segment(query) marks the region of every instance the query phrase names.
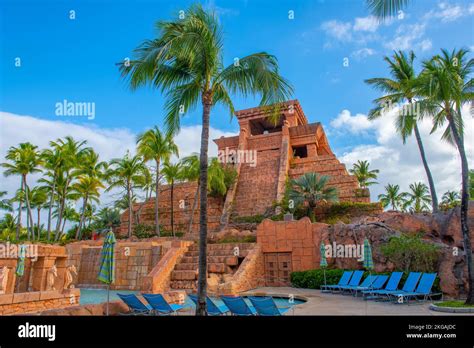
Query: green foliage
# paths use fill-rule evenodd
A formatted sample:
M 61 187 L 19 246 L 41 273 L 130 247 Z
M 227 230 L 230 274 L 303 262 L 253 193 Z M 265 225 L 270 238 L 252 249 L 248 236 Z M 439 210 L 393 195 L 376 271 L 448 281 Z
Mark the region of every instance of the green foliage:
M 436 306 L 441 307 L 460 308 L 474 308 L 474 305 L 466 304 L 464 300 L 453 300 L 449 301 L 446 301 L 435 303 Z
M 250 235 L 248 236 L 241 237 L 235 236 L 231 236 L 225 237 L 221 239 L 216 241 L 215 244 L 234 243 L 255 243 L 256 241 L 256 236 L 252 235 Z
M 377 183 L 376 181 L 379 171 L 378 169 L 371 170 L 369 169 L 370 163 L 367 161 L 360 161 L 360 160 L 353 164 L 353 168 L 348 171 L 353 175 L 355 175 L 358 181 L 361 188 L 366 188 Z
M 232 220 L 232 222 L 237 223 L 260 223 L 266 218 L 264 215 L 258 214 L 259 215 L 247 216 L 242 216 L 234 217 Z
M 391 262 L 395 264 L 396 268 L 403 270 L 406 272 L 412 271 L 427 272 L 432 272 L 436 270 L 436 266 L 440 255 L 439 247 L 435 245 L 427 243 L 421 239 L 421 235 L 413 235 L 403 234 L 398 237 L 394 235 L 386 244 L 381 246 L 381 252 Z

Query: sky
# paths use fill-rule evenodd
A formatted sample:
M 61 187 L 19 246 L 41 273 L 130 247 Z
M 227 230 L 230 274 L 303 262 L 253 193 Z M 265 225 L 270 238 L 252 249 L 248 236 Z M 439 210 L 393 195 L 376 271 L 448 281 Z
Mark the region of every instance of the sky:
M 322 122 L 334 152 L 349 168 L 356 160 L 369 160 L 372 167 L 380 170 L 379 184 L 371 188 L 373 201 L 387 183 L 398 183 L 405 191 L 414 180 L 427 183 L 414 138 L 404 145 L 396 134 L 390 116 L 375 122 L 368 121 L 366 116 L 372 105 L 372 100 L 381 94 L 363 82 L 367 78 L 388 76 L 388 70 L 383 58 L 397 50 L 413 50 L 417 56 L 416 69 L 420 70 L 421 62 L 438 53 L 441 49 L 468 48 L 474 51 L 474 4 L 469 1 L 414 1 L 404 12 L 382 23 L 371 16 L 363 1 L 343 0 L 284 0 L 263 1 L 241 0 L 225 1 L 216 0 L 201 2 L 206 8 L 215 10 L 224 29 L 224 65 L 232 64 L 234 59 L 253 53 L 264 51 L 277 56 L 281 73 L 295 88 L 294 98 L 298 99 L 310 122 Z M 123 156 L 127 149 L 133 150 L 137 134 L 155 125 L 162 126 L 164 98 L 158 91 L 147 87 L 133 92 L 119 74 L 116 64 L 127 58 L 133 58 L 133 50 L 144 40 L 156 36 L 155 21 L 170 19 L 194 2 L 189 1 L 55 0 L 43 1 L 1 0 L 0 5 L 0 156 L 4 156 L 9 147 L 28 140 L 43 149 L 52 140 L 68 135 L 87 141 L 105 159 Z M 426 120 L 420 126 L 439 195 L 448 190 L 459 190 L 461 164 L 454 148 L 440 141 L 440 133 L 429 135 L 431 126 Z M 199 151 L 200 121 L 201 110 L 197 107 L 182 118 L 182 131 L 176 139 L 183 155 Z M 211 137 L 227 136 L 238 133 L 238 123 L 225 110 L 216 105 L 211 114 Z M 89 103 L 95 107 L 93 116 L 58 116 L 56 105 L 64 101 Z M 474 147 L 473 121 L 467 106 L 464 110 L 466 126 L 466 147 L 472 167 Z M 233 96 L 234 105 L 239 109 L 257 106 L 260 99 Z M 19 178 L 1 178 L 0 189 L 11 192 L 19 186 Z M 211 155 L 216 153 L 216 146 L 211 142 Z

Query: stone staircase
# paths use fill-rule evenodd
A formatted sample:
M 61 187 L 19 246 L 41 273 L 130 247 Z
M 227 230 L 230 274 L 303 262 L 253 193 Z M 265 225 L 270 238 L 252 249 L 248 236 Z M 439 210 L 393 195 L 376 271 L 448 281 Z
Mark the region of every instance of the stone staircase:
M 223 244 L 208 244 L 208 248 L 207 252 L 208 258 L 208 284 L 214 282 L 222 283 L 231 278 L 250 251 L 254 248 L 255 243 L 227 243 Z M 188 250 L 177 264 L 171 274 L 170 287 L 171 290 L 184 290 L 187 292 L 193 292 L 197 291 L 198 268 L 199 251 L 197 242 L 188 248 Z

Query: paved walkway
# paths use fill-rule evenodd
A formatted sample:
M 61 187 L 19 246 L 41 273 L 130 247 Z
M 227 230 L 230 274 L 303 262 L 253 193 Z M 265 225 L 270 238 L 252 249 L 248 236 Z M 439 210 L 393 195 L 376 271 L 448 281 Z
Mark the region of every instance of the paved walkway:
M 351 295 L 343 295 L 327 293 L 321 293 L 320 290 L 305 289 L 301 289 L 289 287 L 266 287 L 257 289 L 241 294 L 245 295 L 251 294 L 256 295 L 280 295 L 284 296 L 293 295 L 296 299 L 300 296 L 305 298 L 308 302 L 294 306 L 287 315 L 383 315 L 465 315 L 467 314 L 461 314 L 438 312 L 433 311 L 429 309 L 430 303 L 397 304 L 364 300 L 360 297 L 356 298 Z

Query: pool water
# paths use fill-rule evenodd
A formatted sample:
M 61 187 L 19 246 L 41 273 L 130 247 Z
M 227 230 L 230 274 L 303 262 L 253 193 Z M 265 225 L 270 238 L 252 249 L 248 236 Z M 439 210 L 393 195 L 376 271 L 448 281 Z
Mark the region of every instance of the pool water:
M 81 289 L 80 301 L 80 305 L 105 303 L 107 300 L 107 291 L 104 289 Z M 274 300 L 278 308 L 287 308 L 296 305 L 304 303 L 305 301 L 297 299 L 293 299 L 291 303 L 288 298 L 277 297 L 273 297 Z M 110 301 L 116 301 L 121 299 L 117 295 L 117 293 L 122 294 L 134 294 L 138 295 L 141 293 L 137 291 L 117 290 L 110 290 Z M 190 307 L 194 308 L 195 306 L 191 299 L 187 296 L 185 300 L 185 307 Z M 220 305 L 224 305 L 223 301 L 218 298 L 212 297 L 211 298 L 215 304 Z M 244 296 L 244 300 L 252 307 L 250 300 Z

